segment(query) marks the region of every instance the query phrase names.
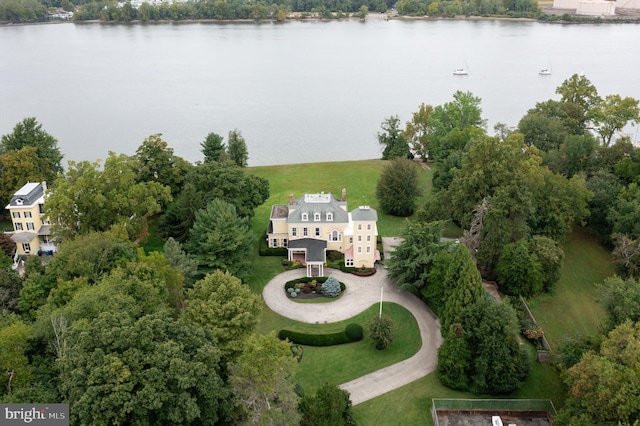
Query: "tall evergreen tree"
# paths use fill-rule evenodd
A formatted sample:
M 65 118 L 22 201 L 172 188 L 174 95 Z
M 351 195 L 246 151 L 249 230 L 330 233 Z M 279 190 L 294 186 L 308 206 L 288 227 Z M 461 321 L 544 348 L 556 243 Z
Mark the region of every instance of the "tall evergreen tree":
M 226 153 L 225 146 L 223 140 L 223 136 L 212 132 L 207 135 L 205 139 L 201 144 L 201 151 L 204 156 L 204 163 L 213 162 L 218 162 L 226 160 Z
M 482 279 L 477 267 L 468 250 L 464 244 L 458 244 L 447 272 L 444 285 L 446 293 L 446 300 L 444 310 L 442 317 L 444 327 L 447 328 L 452 325 L 461 321 L 462 315 L 465 308 L 472 305 L 479 299 L 484 297 L 484 289 L 482 285 Z
M 531 253 L 526 240 L 521 240 L 516 243 L 506 245 L 495 269 L 496 277 L 497 281 L 505 293 L 512 295 L 529 297 L 538 293 L 543 289 L 544 279 L 542 267 L 535 253 Z
M 439 252 L 449 245 L 441 242 L 442 222 L 408 222 L 403 235 L 403 240 L 395 249 L 391 257 L 386 263 L 390 278 L 397 278 L 397 285 L 416 294 L 427 284 L 429 271 Z
M 255 238 L 251 231 L 248 218 L 239 218 L 233 205 L 219 199 L 214 199 L 207 207 L 197 212 L 195 221 L 190 233 L 189 241 L 185 244 L 185 248 L 198 262 L 200 274 L 211 272 L 216 269 L 229 272 L 233 275 L 244 278 L 248 273 L 249 254 Z
M 36 154 L 39 159 L 41 170 L 45 175 L 45 179 L 49 181 L 53 181 L 56 175 L 63 172 L 63 168 L 61 164 L 63 157 L 58 147 L 58 143 L 57 139 L 45 131 L 40 123 L 33 117 L 28 117 L 15 126 L 12 133 L 2 136 L 0 143 L 0 154 L 12 151 L 17 151 L 27 147 L 32 147 L 36 148 Z
M 229 132 L 228 138 L 227 155 L 229 159 L 239 167 L 246 167 L 248 164 L 248 149 L 244 138 L 241 133 L 238 129 L 233 129 L 235 130 Z

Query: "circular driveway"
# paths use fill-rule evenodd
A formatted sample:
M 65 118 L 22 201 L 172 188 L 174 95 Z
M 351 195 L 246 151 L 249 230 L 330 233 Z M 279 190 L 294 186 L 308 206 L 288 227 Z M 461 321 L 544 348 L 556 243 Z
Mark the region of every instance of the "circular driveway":
M 375 275 L 368 277 L 360 277 L 333 269 L 324 269 L 328 276 L 333 276 L 346 285 L 344 295 L 338 300 L 328 303 L 312 304 L 298 303 L 290 300 L 283 288 L 286 282 L 306 275 L 306 269 L 298 269 L 285 272 L 272 279 L 264 288 L 263 295 L 265 302 L 270 309 L 283 316 L 297 321 L 315 324 L 336 322 L 350 318 L 379 302 L 382 288 L 383 301 L 396 303 L 404 307 L 412 313 L 418 323 L 422 344 L 418 352 L 413 356 L 403 361 L 373 372 L 343 384 L 339 387 L 350 392 L 353 405 L 361 403 L 419 379 L 434 371 L 437 365 L 437 349 L 442 343 L 439 320 L 421 300 L 407 291 L 397 289 L 388 277 L 385 269 L 379 266 Z

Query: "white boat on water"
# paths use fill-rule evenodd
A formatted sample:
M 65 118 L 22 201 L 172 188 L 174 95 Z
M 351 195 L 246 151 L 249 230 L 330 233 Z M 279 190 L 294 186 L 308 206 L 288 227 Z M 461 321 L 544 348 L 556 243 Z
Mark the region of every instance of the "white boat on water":
M 464 68 L 461 68 L 454 70 L 453 75 L 468 75 L 468 71 Z
M 551 62 L 549 58 L 549 67 L 541 69 L 539 72 L 539 75 L 551 75 L 552 73 L 552 71 Z

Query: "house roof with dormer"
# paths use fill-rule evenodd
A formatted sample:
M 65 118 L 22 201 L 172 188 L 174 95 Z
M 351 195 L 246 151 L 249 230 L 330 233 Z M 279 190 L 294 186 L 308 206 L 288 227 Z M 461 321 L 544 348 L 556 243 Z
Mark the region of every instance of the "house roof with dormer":
M 288 207 L 289 212 L 287 222 L 290 223 L 348 223 L 349 219 L 348 214 L 346 210 L 347 202 L 336 199 L 330 194 L 318 193 L 320 194 L 305 194 L 302 198 L 294 200 Z M 301 219 L 306 212 L 308 220 Z M 329 221 L 329 214 L 333 217 Z
M 7 209 L 29 207 L 34 205 L 39 202 L 42 203 L 45 189 L 42 183 L 27 183 L 17 191 L 13 195 L 9 204 L 5 208 Z

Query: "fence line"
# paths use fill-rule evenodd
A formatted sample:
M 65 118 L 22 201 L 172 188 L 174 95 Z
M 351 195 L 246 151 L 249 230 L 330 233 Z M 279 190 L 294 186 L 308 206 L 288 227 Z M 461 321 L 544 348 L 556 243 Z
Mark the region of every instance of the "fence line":
M 538 325 L 536 320 L 525 301 L 521 296 L 520 300 L 525 312 L 534 325 Z M 552 350 L 545 336 L 543 335 L 541 339 L 543 346 L 547 351 L 551 352 Z
M 437 410 L 458 410 L 479 411 L 483 410 L 492 411 L 542 411 L 550 413 L 552 417 L 558 416 L 556 410 L 551 400 L 537 399 L 442 399 L 434 398 L 432 401 L 432 417 L 434 426 L 439 426 Z

